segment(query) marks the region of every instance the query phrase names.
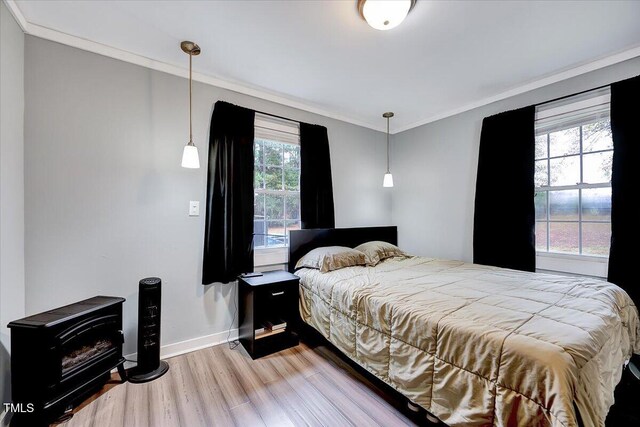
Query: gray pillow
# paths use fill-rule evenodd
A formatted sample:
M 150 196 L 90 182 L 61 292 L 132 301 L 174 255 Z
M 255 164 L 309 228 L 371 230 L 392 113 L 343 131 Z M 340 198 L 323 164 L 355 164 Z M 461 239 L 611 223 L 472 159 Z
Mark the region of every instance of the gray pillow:
M 296 264 L 295 269 L 304 268 L 309 268 L 318 269 L 322 272 L 327 272 L 347 267 L 356 266 L 363 266 L 367 265 L 367 258 L 365 254 L 352 248 L 337 246 L 331 246 L 329 247 L 320 247 L 312 250 L 302 257 Z

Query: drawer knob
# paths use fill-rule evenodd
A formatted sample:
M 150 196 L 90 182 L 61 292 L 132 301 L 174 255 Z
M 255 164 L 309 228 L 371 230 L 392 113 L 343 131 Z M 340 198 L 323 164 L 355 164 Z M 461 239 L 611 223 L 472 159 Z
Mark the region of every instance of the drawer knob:
M 272 292 L 272 296 L 279 296 L 284 294 L 284 291 L 279 291 L 281 292 Z

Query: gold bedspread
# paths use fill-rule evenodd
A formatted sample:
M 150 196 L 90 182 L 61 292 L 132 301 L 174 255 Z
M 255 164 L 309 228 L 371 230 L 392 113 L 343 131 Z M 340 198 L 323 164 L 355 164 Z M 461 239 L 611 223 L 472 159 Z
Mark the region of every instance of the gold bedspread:
M 618 286 L 596 279 L 532 273 L 430 258 L 411 257 L 389 259 L 373 267 L 351 267 L 327 273 L 302 268 L 296 274 L 300 276 L 300 311 L 303 320 L 317 330 L 349 357 L 407 397 L 451 426 L 492 425 L 502 426 L 523 425 L 577 426 L 577 410 L 585 426 L 603 426 L 609 408 L 613 403 L 613 390 L 620 379 L 623 364 L 633 352 L 640 353 L 640 328 L 637 311 L 628 295 Z

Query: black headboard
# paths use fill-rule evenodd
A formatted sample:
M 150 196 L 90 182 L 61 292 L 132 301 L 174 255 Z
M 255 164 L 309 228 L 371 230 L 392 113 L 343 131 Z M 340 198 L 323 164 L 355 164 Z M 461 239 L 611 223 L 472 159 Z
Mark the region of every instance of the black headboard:
M 375 240 L 382 241 L 397 245 L 397 226 L 382 226 L 380 227 L 338 228 L 326 229 L 314 229 L 294 230 L 290 231 L 289 242 L 289 253 L 288 270 L 294 273 L 295 266 L 299 259 L 311 250 L 318 247 L 329 246 L 346 246 L 352 248 L 366 242 Z

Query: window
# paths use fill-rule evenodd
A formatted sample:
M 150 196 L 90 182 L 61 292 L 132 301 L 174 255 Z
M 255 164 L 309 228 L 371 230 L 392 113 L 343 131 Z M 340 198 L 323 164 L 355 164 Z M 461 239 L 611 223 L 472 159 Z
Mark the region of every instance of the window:
M 254 156 L 254 248 L 282 247 L 288 245 L 288 231 L 294 229 L 300 229 L 300 164 L 299 123 L 257 113 L 255 123 Z
M 602 257 L 608 257 L 611 237 L 611 178 L 613 146 L 609 116 L 609 95 L 608 88 L 564 100 L 559 104 L 542 106 L 537 112 L 535 150 L 535 220 L 536 250 L 540 253 L 558 253 Z

